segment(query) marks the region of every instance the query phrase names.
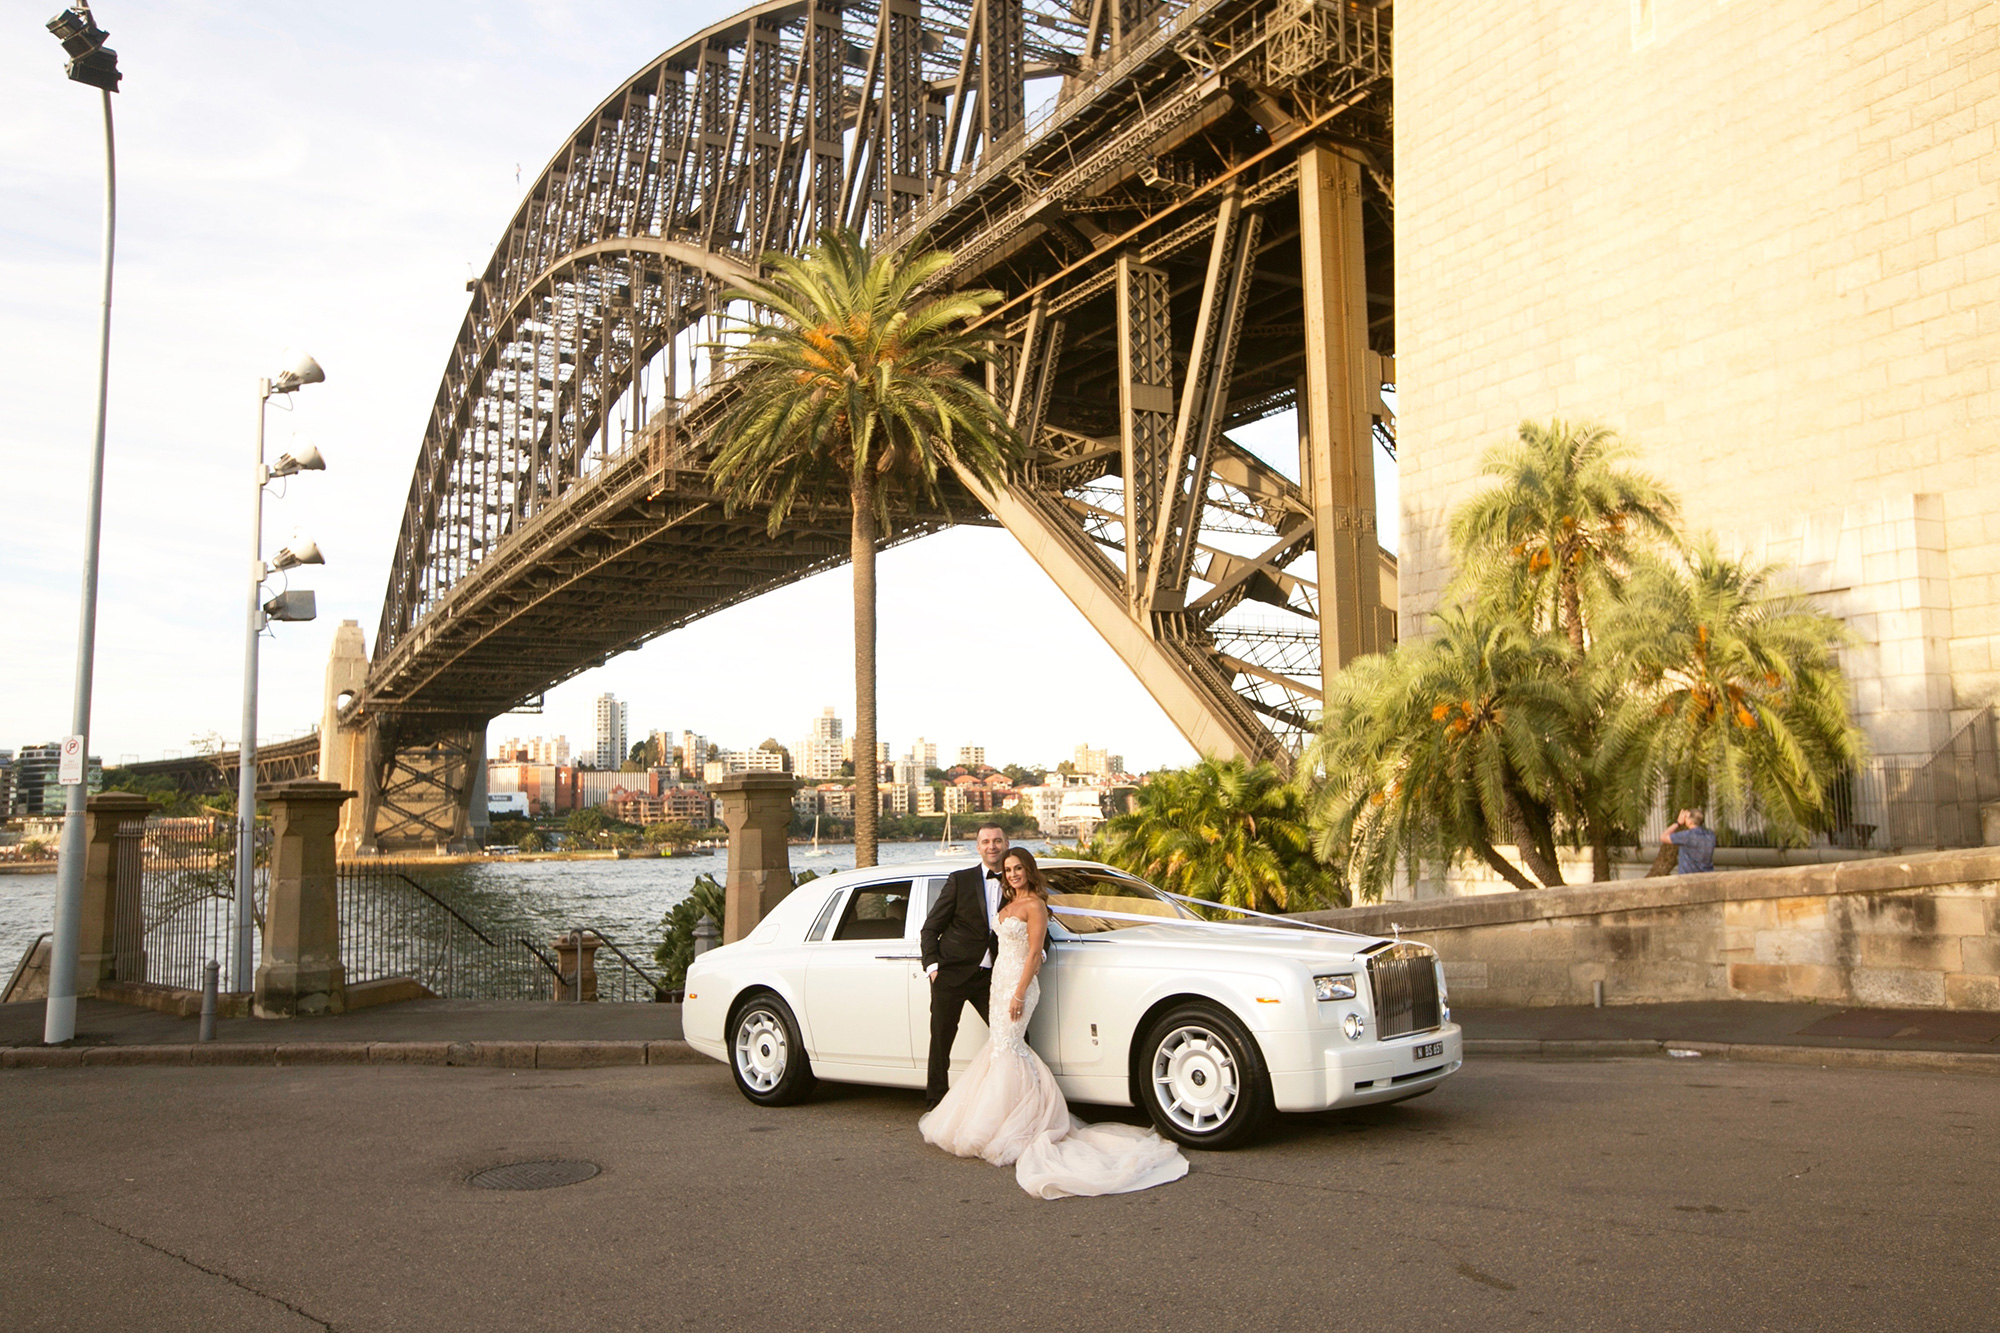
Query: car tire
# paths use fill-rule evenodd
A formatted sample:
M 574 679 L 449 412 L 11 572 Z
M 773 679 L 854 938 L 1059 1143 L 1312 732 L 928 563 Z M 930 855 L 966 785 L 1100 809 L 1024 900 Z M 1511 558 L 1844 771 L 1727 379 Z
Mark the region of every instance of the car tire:
M 1161 1134 L 1191 1148 L 1220 1151 L 1245 1145 L 1261 1131 L 1272 1113 L 1271 1085 L 1259 1046 L 1238 1020 L 1217 1004 L 1195 1002 L 1174 1007 L 1151 1025 L 1136 1056 L 1134 1072 L 1141 1104 Z
M 774 994 L 760 991 L 746 998 L 733 1009 L 727 1031 L 729 1062 L 736 1085 L 745 1098 L 760 1106 L 786 1106 L 804 1100 L 817 1085 L 799 1028 L 790 1008 Z

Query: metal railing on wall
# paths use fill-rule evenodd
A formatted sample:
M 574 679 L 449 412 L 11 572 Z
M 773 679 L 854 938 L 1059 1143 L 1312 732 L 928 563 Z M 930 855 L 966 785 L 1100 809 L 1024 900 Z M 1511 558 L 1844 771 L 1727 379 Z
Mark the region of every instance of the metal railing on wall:
M 348 985 L 397 977 L 412 977 L 440 998 L 507 1000 L 579 999 L 573 941 L 577 933 L 595 937 L 595 984 L 582 987 L 582 997 L 614 1002 L 651 1002 L 661 997 L 659 984 L 646 968 L 603 932 L 587 927 L 571 932 L 571 948 L 561 949 L 474 920 L 402 867 L 389 863 L 355 863 L 339 868 L 337 896 L 343 959 Z
M 1957 729 L 1949 740 L 1925 759 L 1873 756 L 1828 786 L 1826 823 L 1811 839 L 1812 846 L 1859 851 L 1887 852 L 1984 846 L 1983 807 L 2000 803 L 2000 744 L 1992 709 L 1981 709 Z M 1777 846 L 1755 804 L 1735 815 L 1712 812 L 1711 821 L 1723 846 Z M 1655 806 L 1647 826 L 1655 835 L 1674 815 L 1662 798 Z

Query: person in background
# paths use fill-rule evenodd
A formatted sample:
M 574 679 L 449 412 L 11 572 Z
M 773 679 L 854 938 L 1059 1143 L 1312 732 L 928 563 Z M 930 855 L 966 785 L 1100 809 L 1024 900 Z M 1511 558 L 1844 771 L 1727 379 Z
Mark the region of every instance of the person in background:
M 1675 874 L 1708 873 L 1714 871 L 1715 834 L 1705 826 L 1704 815 L 1700 810 L 1681 809 L 1675 822 L 1662 833 L 1661 843 L 1674 845 L 1678 852 Z

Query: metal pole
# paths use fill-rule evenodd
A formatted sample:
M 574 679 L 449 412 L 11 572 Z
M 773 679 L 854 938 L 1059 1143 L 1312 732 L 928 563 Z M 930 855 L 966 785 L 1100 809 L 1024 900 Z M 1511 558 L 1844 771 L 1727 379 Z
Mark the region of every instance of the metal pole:
M 240 993 L 253 989 L 252 963 L 255 922 L 253 909 L 255 836 L 256 745 L 259 641 L 263 623 L 260 592 L 267 573 L 261 555 L 261 516 L 266 474 L 264 460 L 266 411 L 272 382 L 259 379 L 256 448 L 253 470 L 252 553 L 246 614 L 243 705 L 238 788 L 238 835 L 235 916 L 230 989 Z
M 106 174 L 102 254 L 102 287 L 98 394 L 87 513 L 72 730 L 82 740 L 83 782 L 67 788 L 65 820 L 60 843 L 58 885 L 45 1016 L 44 1043 L 57 1044 L 74 1038 L 77 995 L 78 938 L 84 864 L 84 820 L 88 789 L 91 710 L 106 422 L 116 203 L 115 148 L 110 91 L 102 90 Z

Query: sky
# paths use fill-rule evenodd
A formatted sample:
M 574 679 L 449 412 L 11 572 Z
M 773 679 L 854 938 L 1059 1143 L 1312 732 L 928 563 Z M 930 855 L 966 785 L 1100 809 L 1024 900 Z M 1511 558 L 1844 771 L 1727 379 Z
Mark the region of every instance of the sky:
M 239 739 L 258 381 L 309 351 L 328 379 L 272 404 L 266 434 L 271 458 L 306 436 L 326 455 L 327 471 L 276 483 L 265 503 L 266 556 L 296 531 L 318 540 L 328 564 L 293 572 L 291 585 L 317 592 L 318 621 L 274 626 L 262 641 L 258 733 L 265 741 L 301 734 L 319 721 L 326 658 L 339 622 L 358 620 L 372 652 L 393 543 L 429 406 L 466 308 L 465 280 L 484 265 L 521 196 L 578 122 L 650 58 L 741 6 L 729 0 L 561 5 L 508 0 L 458 6 L 154 3 L 108 0 L 95 9 L 127 76 L 115 102 L 120 190 L 92 745 L 109 763 L 188 752 L 205 736 Z M 61 48 L 42 26 L 54 4 L 5 0 L 0 25 L 0 750 L 55 739 L 70 729 L 95 385 L 103 168 L 97 91 L 65 80 Z M 1135 771 L 1190 762 L 1193 750 L 1097 635 L 1004 531 L 961 528 L 886 552 L 880 560 L 880 733 L 900 755 L 919 734 L 941 745 L 983 744 L 994 762 L 1056 763 L 1084 741 L 1122 753 Z M 707 618 L 549 691 L 543 715 L 495 718 L 489 737 L 566 734 L 579 749 L 594 735 L 594 699 L 607 690 L 628 701 L 631 731 L 694 729 L 727 747 L 795 741 L 829 703 L 852 725 L 851 582 L 844 568 Z M 1287 414 L 1236 436 L 1295 476 L 1296 428 Z M 1395 533 L 1394 469 L 1377 455 L 1383 534 Z

